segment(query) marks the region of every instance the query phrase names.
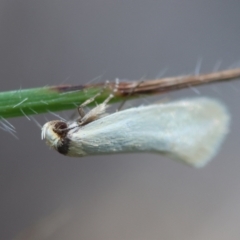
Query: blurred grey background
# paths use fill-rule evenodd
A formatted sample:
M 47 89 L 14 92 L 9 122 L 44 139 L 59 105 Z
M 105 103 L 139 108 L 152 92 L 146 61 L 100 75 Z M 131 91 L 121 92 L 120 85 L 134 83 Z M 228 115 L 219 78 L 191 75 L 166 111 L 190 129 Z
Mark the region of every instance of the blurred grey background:
M 20 239 L 75 240 L 80 239 L 117 240 L 176 239 L 181 240 L 220 239 L 240 239 L 240 205 L 239 116 L 240 82 L 236 81 L 214 84 L 197 88 L 201 95 L 208 96 L 220 99 L 227 105 L 232 116 L 231 132 L 228 136 L 218 156 L 205 168 L 198 170 L 185 166 L 161 156 L 148 154 L 117 155 L 74 159 L 65 157 L 49 149 L 40 138 L 40 130 L 33 121 L 29 121 L 24 117 L 10 120 L 17 130 L 18 141 L 8 133 L 1 131 L 0 174 L 0 239 Z M 195 73 L 201 64 L 200 72 L 211 72 L 217 69 L 225 69 L 240 66 L 240 4 L 239 0 L 219 1 L 162 0 L 158 1 L 131 0 L 125 1 L 96 0 L 66 1 L 59 0 L 37 1 L 11 1 L 1 0 L 0 5 L 0 64 L 0 91 L 65 83 L 76 84 L 85 83 L 99 76 L 98 81 L 113 80 L 118 77 L 130 79 L 155 78 L 165 72 L 165 76 L 170 76 Z M 159 100 L 166 96 L 171 99 L 199 95 L 190 88 L 158 97 L 154 100 Z M 34 118 L 42 124 L 57 117 L 45 114 Z

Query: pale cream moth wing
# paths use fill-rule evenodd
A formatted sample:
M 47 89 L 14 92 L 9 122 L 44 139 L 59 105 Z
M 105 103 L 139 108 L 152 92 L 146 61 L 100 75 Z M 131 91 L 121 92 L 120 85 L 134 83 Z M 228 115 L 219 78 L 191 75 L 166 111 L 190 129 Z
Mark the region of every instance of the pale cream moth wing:
M 202 97 L 200 98 L 187 99 L 168 103 L 137 107 L 118 112 L 112 114 L 89 123 L 87 125 L 80 127 L 75 123 L 68 126 L 69 130 L 59 144 L 60 139 L 52 145 L 55 149 L 64 154 L 70 156 L 81 157 L 79 156 L 131 152 L 150 152 L 164 154 L 193 166 L 198 167 L 204 166 L 209 160 L 213 158 L 220 146 L 223 139 L 228 131 L 230 117 L 224 106 L 218 101 Z M 44 135 L 47 141 L 51 138 L 51 128 L 43 127 Z

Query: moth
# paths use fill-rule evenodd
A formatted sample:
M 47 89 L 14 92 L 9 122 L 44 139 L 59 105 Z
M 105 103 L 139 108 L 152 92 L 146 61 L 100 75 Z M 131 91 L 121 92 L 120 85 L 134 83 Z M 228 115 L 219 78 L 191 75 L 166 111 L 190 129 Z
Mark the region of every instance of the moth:
M 74 157 L 80 157 L 92 155 L 124 153 L 136 153 L 145 152 L 165 155 L 194 167 L 202 167 L 216 155 L 225 137 L 229 130 L 230 117 L 226 108 L 220 101 L 205 97 L 192 98 L 180 100 L 162 104 L 153 104 L 131 108 L 106 115 L 107 103 L 114 95 L 110 95 L 106 100 L 85 114 L 83 108 L 94 99 L 90 99 L 79 107 L 79 111 L 80 117 L 74 121 L 69 122 L 60 120 L 51 121 L 46 123 L 42 128 L 42 139 L 46 140 L 47 145 L 64 155 Z

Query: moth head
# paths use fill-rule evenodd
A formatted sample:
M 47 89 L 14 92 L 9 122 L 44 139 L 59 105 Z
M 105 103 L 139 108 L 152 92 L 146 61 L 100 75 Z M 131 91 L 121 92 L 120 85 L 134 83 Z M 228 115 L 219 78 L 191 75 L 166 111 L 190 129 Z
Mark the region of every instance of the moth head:
M 58 120 L 54 120 L 54 121 L 47 122 L 42 128 L 42 132 L 41 137 L 46 140 L 46 144 L 53 148 L 57 149 L 57 147 L 61 144 L 62 140 L 66 135 L 68 131 L 68 126 L 66 122 Z

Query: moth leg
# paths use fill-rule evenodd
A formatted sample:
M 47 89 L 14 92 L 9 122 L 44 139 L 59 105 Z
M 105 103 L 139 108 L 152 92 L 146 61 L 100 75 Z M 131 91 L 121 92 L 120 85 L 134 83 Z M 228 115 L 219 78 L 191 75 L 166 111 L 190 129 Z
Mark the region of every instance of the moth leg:
M 106 110 L 107 106 L 107 103 L 115 96 L 112 94 L 110 94 L 108 98 L 103 102 L 95 107 L 87 113 L 85 113 L 83 108 L 94 101 L 95 101 L 96 97 L 97 97 L 102 94 L 102 93 L 106 88 L 109 84 L 109 80 L 108 82 L 107 80 L 104 86 L 101 91 L 91 98 L 87 100 L 78 107 L 79 118 L 77 121 L 80 126 L 85 125 L 88 123 L 100 118 L 103 116 Z
M 86 107 L 86 106 L 94 101 L 95 101 L 96 98 L 102 94 L 102 93 L 106 88 L 109 84 L 109 81 L 106 81 L 104 86 L 100 92 L 95 95 L 91 98 L 90 98 L 84 102 L 78 107 L 78 112 L 81 120 L 86 114 L 87 113 L 85 113 L 83 108 Z
M 95 101 L 96 97 L 99 97 L 97 96 L 101 95 L 102 92 L 97 93 L 96 95 L 82 103 L 78 108 L 78 112 L 80 116 L 80 120 L 81 119 L 86 115 L 83 108 L 86 107 L 86 106 L 94 101 Z
M 105 99 L 103 103 L 100 104 L 108 105 L 107 104 L 114 96 L 115 95 L 111 94 L 108 96 L 109 97 Z
M 87 113 L 83 118 L 79 119 L 78 125 L 79 124 L 81 126 L 85 125 L 102 117 L 106 115 L 106 108 L 108 107 L 107 103 L 115 96 L 112 94 L 110 94 L 105 100 L 105 101 L 98 105 Z

